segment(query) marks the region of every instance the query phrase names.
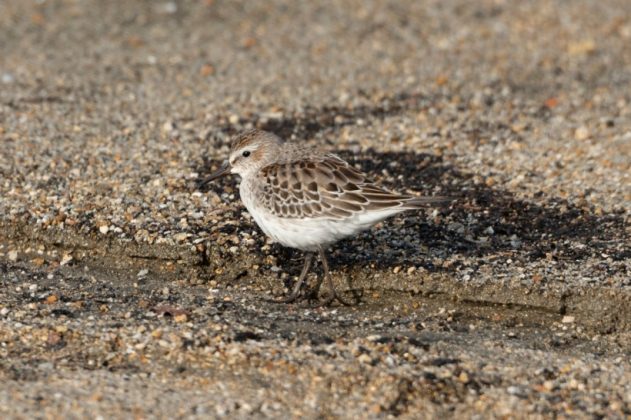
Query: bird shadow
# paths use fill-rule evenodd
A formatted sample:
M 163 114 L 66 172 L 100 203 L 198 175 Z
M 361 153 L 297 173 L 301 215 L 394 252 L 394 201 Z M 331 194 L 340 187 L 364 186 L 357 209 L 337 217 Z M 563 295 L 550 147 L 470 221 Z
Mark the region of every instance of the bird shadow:
M 542 191 L 537 192 L 531 200 L 524 199 L 501 187 L 496 187 L 486 180 L 474 174 L 462 171 L 439 156 L 425 153 L 403 152 L 379 152 L 371 149 L 357 155 L 349 151 L 340 152 L 341 157 L 359 164 L 366 173 L 383 175 L 380 183 L 396 191 L 413 190 L 423 192 L 434 192 L 454 198 L 450 205 L 421 213 L 406 213 L 402 219 L 392 218 L 384 224 L 385 229 L 391 229 L 392 235 L 385 234 L 389 243 L 383 245 L 367 238 L 368 234 L 360 235 L 359 240 L 352 238 L 339 243 L 334 264 L 336 268 L 352 265 L 365 265 L 368 261 L 381 269 L 406 264 L 420 265 L 429 270 L 439 270 L 428 256 L 427 249 L 443 250 L 443 254 L 481 257 L 493 254 L 510 254 L 529 261 L 544 259 L 559 261 L 580 260 L 605 253 L 615 261 L 631 258 L 631 250 L 624 246 L 628 238 L 624 212 L 610 213 L 599 211 L 593 206 L 579 206 L 561 198 L 548 196 Z M 370 241 L 371 246 L 366 247 L 366 241 Z M 362 252 L 352 252 L 360 247 Z M 456 263 L 450 269 L 459 268 Z

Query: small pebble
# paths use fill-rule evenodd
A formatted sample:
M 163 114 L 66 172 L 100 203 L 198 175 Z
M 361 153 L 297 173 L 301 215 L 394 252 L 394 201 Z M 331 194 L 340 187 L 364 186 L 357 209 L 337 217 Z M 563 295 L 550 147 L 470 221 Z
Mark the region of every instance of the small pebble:
M 586 126 L 581 126 L 575 130 L 574 137 L 575 135 L 576 140 L 583 141 L 581 140 L 586 140 L 590 135 L 589 131 Z
M 73 259 L 72 255 L 68 254 L 65 254 L 60 262 L 60 264 L 61 266 L 66 265 L 72 261 Z
M 12 74 L 8 73 L 3 73 L 0 79 L 3 84 L 9 84 L 13 83 L 15 79 L 14 78 Z

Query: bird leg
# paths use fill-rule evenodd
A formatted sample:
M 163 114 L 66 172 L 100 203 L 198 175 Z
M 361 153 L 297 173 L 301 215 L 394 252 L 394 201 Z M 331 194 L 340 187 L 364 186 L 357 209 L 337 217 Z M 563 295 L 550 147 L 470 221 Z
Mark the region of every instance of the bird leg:
M 330 295 L 325 299 L 317 304 L 316 306 L 328 306 L 335 300 L 346 306 L 352 306 L 352 304 L 341 297 L 337 292 L 333 284 L 332 279 L 329 272 L 329 267 L 327 258 L 324 249 L 319 246 L 318 250 L 320 258 L 322 263 L 323 269 L 323 279 L 325 279 L 330 290 Z M 319 290 L 321 284 L 321 280 L 316 289 L 316 295 Z
M 304 264 L 300 275 L 290 295 L 284 298 L 277 300 L 269 299 L 270 302 L 277 303 L 292 303 L 296 301 L 300 293 L 300 289 L 306 278 L 312 263 L 313 258 L 314 254 L 308 251 L 305 255 Z

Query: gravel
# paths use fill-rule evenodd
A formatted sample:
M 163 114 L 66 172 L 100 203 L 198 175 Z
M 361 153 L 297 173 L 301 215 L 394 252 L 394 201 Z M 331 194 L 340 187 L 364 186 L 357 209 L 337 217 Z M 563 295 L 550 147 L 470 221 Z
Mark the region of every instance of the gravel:
M 460 416 L 512 414 L 630 416 L 631 294 L 631 46 L 631 6 L 628 1 L 455 1 L 403 2 L 330 1 L 326 3 L 185 1 L 171 2 L 87 2 L 1 2 L 0 13 L 3 41 L 0 45 L 0 330 L 0 414 L 12 417 L 80 411 L 79 416 L 309 416 Z M 231 134 L 249 127 L 265 128 L 293 141 L 306 142 L 337 152 L 393 190 L 457 196 L 451 206 L 397 217 L 330 249 L 336 282 L 363 297 L 358 307 L 320 309 L 266 304 L 262 297 L 286 293 L 298 273 L 300 254 L 268 242 L 239 203 L 236 180 L 225 179 L 201 191 L 196 183 L 225 159 Z
M 0 294 L 4 306 L 0 314 L 0 377 L 3 383 L 0 395 L 0 412 L 6 417 L 69 414 L 81 417 L 124 417 L 127 412 L 142 417 L 252 416 L 256 417 L 319 416 L 348 417 L 509 415 L 518 411 L 528 416 L 573 415 L 579 413 L 599 417 L 623 417 L 629 414 L 631 383 L 628 348 L 622 333 L 597 332 L 589 326 L 548 311 L 493 305 L 484 306 L 445 299 L 407 298 L 394 294 L 369 295 L 361 306 L 309 309 L 265 303 L 250 292 L 175 284 L 166 288 L 160 278 L 134 285 L 130 274 L 66 268 L 49 277 L 45 269 L 35 270 L 18 265 L 3 265 L 4 278 Z M 28 284 L 37 282 L 37 290 Z

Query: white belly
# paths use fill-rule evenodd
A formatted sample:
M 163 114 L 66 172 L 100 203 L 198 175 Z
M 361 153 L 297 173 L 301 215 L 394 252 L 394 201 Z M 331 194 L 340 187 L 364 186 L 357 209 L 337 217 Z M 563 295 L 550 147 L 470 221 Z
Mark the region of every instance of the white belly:
M 329 245 L 346 237 L 351 236 L 363 230 L 367 229 L 375 223 L 403 210 L 401 209 L 392 209 L 376 212 L 357 214 L 350 218 L 341 220 L 320 217 L 316 218 L 281 218 L 274 215 L 258 204 L 242 183 L 240 190 L 241 198 L 248 211 L 266 235 L 285 246 L 299 249 L 305 251 L 316 251 L 320 246 L 324 248 Z
M 256 211 L 249 211 L 261 229 L 271 238 L 285 246 L 299 249 L 307 251 L 315 251 L 320 246 L 325 247 L 339 240 L 352 235 L 368 227 L 342 221 L 321 218 L 313 219 L 279 218 L 268 213 Z

